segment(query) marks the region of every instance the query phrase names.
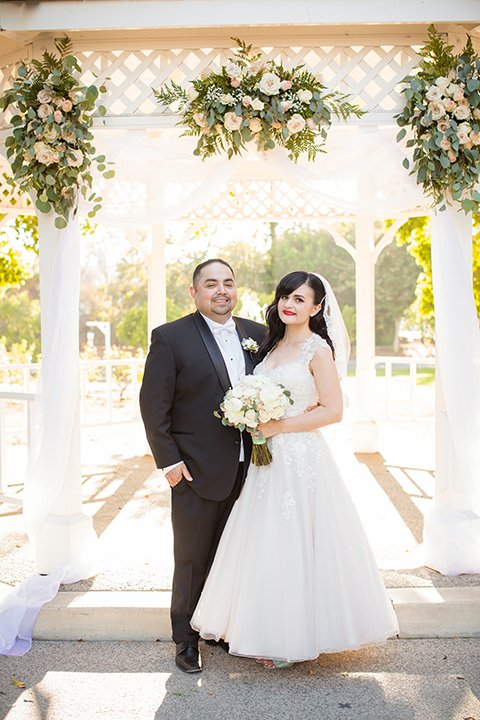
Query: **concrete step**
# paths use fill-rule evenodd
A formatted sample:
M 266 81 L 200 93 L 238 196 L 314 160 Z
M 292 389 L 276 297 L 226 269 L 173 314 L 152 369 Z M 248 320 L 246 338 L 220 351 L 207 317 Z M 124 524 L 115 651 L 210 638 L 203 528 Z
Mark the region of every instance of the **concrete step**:
M 167 641 L 171 639 L 169 611 L 171 593 L 166 591 L 89 591 L 84 593 L 70 592 L 61 592 L 49 603 L 42 608 L 35 626 L 33 638 L 39 640 L 129 641 Z M 448 588 L 422 588 L 388 589 L 398 617 L 401 638 L 480 637 L 480 587 Z

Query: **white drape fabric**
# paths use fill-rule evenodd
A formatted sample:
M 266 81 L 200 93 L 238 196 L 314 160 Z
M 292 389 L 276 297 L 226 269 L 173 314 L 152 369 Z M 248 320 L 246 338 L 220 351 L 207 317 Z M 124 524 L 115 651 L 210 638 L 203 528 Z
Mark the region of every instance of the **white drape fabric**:
M 436 477 L 436 496 L 427 513 L 424 534 L 424 562 L 445 575 L 480 572 L 480 332 L 472 288 L 471 240 L 472 227 L 471 217 L 451 206 L 447 206 L 447 210 L 432 217 L 432 268 L 435 309 L 435 328 L 437 359 L 437 392 L 439 396 L 436 415 L 437 431 L 437 458 L 441 458 Z
M 24 496 L 24 519 L 29 538 L 34 546 L 49 514 L 65 512 L 68 500 L 59 509 L 58 504 L 62 495 L 70 492 L 79 493 L 81 488 L 80 465 L 77 478 L 72 453 L 79 452 L 80 437 L 76 437 L 75 416 L 78 410 L 79 386 L 78 310 L 80 283 L 79 230 L 77 217 L 60 234 L 60 241 L 54 258 L 47 316 L 43 321 L 47 324 L 43 331 L 42 367 L 34 403 L 32 436 L 29 448 L 29 457 Z M 67 563 L 54 566 L 48 576 L 30 575 L 0 603 L 0 654 L 23 655 L 30 647 L 34 624 L 41 606 L 55 596 L 61 582 L 72 583 L 98 572 L 98 538 L 94 532 L 90 518 L 86 518 L 82 524 L 81 543 L 72 543 L 73 552 Z M 53 226 L 54 218 L 53 213 L 39 218 L 40 242 L 49 240 L 48 234 L 57 236 L 58 232 Z M 79 495 L 76 504 L 81 511 L 81 503 Z

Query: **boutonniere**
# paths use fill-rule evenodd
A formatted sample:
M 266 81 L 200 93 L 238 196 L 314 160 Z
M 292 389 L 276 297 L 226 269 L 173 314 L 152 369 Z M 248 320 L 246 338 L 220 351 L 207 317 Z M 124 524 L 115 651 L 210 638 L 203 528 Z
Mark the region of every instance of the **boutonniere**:
M 244 338 L 241 342 L 242 348 L 247 351 L 255 353 L 259 350 L 258 345 L 256 341 L 251 338 Z

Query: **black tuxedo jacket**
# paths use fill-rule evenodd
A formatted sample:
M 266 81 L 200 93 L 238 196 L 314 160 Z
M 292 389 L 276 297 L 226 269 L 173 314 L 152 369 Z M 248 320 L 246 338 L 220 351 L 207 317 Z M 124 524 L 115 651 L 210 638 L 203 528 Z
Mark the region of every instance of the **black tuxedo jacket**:
M 185 317 L 154 329 L 140 394 L 140 405 L 147 436 L 157 467 L 163 468 L 184 460 L 194 480 L 189 484 L 201 497 L 211 500 L 223 500 L 231 493 L 237 473 L 240 444 L 240 433 L 236 428 L 222 425 L 221 420 L 214 415 L 230 386 L 227 370 L 221 353 L 211 332 L 200 313 L 196 312 Z M 267 328 L 261 324 L 241 318 L 235 318 L 239 338 L 252 337 L 259 344 L 265 337 Z M 246 467 L 251 456 L 251 440 L 249 434 L 243 433 Z M 253 371 L 254 361 L 250 354 L 244 350 L 247 375 Z

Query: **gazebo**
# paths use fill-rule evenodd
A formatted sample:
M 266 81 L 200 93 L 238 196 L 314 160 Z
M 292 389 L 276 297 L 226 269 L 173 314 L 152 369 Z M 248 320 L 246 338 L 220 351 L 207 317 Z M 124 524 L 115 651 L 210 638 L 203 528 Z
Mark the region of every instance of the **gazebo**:
M 193 0 L 116 0 L 45 0 L 41 2 L 0 2 L 0 72 L 2 92 L 11 85 L 20 60 L 39 57 L 46 49 L 53 50 L 55 38 L 69 35 L 82 70 L 81 79 L 86 85 L 97 79 L 107 85 L 106 118 L 97 117 L 94 130 L 97 144 L 116 164 L 117 178 L 102 189 L 105 204 L 98 221 L 127 228 L 147 227 L 150 236 L 149 269 L 149 328 L 162 323 L 166 318 L 165 221 L 174 220 L 211 222 L 229 219 L 275 220 L 281 218 L 315 219 L 355 259 L 357 324 L 357 418 L 353 448 L 359 452 L 376 452 L 378 439 L 371 407 L 371 386 L 374 375 L 374 264 L 407 217 L 428 214 L 428 203 L 402 166 L 404 151 L 396 144 L 394 115 L 404 106 L 399 83 L 418 62 L 418 49 L 425 43 L 427 26 L 433 22 L 457 49 L 464 45 L 467 33 L 480 42 L 480 14 L 476 0 L 398 3 L 391 1 L 363 3 L 353 1 L 288 3 L 284 0 L 242 3 L 240 14 L 234 4 L 213 0 L 200 4 Z M 367 112 L 361 119 L 334 125 L 324 154 L 313 163 L 292 164 L 278 148 L 262 158 L 252 150 L 244 159 L 201 161 L 193 156 L 191 139 L 181 139 L 174 125 L 179 119 L 156 103 L 150 90 L 170 79 L 184 85 L 207 67 L 220 68 L 231 54 L 232 36 L 239 36 L 288 67 L 303 63 L 312 72 L 321 73 L 327 87 L 351 94 L 351 101 Z M 473 439 L 480 420 L 474 363 L 480 348 L 471 288 L 471 218 L 450 210 L 434 221 L 432 238 L 438 332 L 436 496 L 426 528 L 426 553 L 432 567 L 449 574 L 480 571 L 479 509 L 480 461 Z M 55 229 L 51 215 L 39 215 L 42 339 L 45 369 L 39 403 L 36 481 L 26 489 L 26 516 L 37 545 L 37 571 L 48 574 L 54 566 L 78 563 L 80 573 L 90 571 L 84 557 L 92 535 L 91 522 L 81 509 L 77 376 L 78 368 L 78 242 L 71 222 L 63 232 Z M 8 161 L 3 159 L 0 208 L 4 223 L 16 215 L 35 212 L 30 199 L 10 190 Z M 339 218 L 355 222 L 355 246 L 350 245 L 335 227 Z M 372 222 L 389 217 L 395 222 L 375 246 Z M 446 298 L 453 293 L 466 323 L 457 324 Z M 467 385 L 462 399 L 455 399 L 455 381 L 460 376 Z M 467 434 L 461 429 L 461 403 L 472 423 Z M 0 142 L 10 133 L 7 116 L 2 122 Z M 456 348 L 449 347 L 450 332 L 456 332 Z

